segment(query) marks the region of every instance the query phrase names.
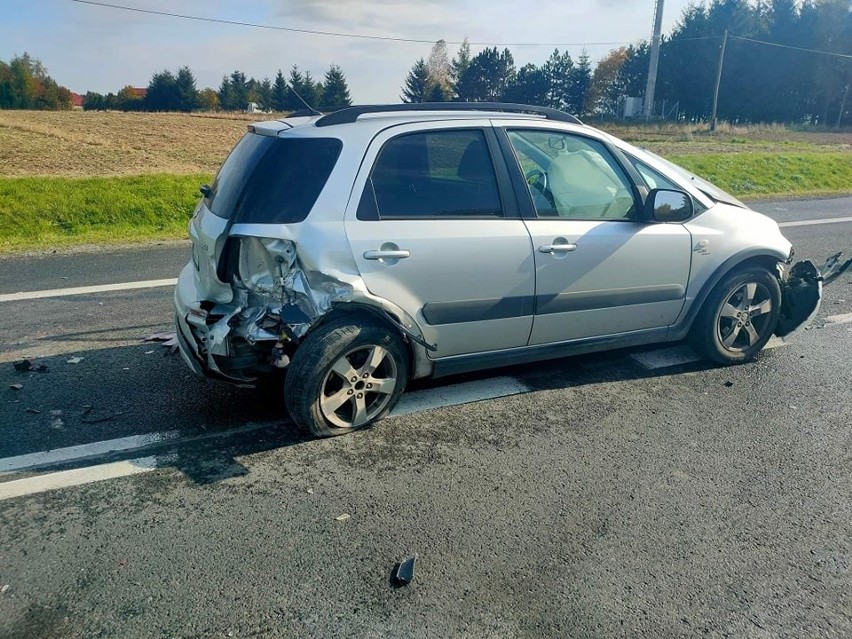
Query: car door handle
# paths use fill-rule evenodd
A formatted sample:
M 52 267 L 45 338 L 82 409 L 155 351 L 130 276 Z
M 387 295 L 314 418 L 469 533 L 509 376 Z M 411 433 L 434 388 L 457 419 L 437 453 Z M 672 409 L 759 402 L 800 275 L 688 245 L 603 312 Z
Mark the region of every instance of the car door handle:
M 364 259 L 370 260 L 393 259 L 404 259 L 410 257 L 410 250 L 399 249 L 397 250 L 374 250 L 366 251 L 363 255 Z
M 539 252 L 552 254 L 557 253 L 565 253 L 575 251 L 579 245 L 571 243 L 572 244 L 560 244 L 542 245 L 538 247 Z

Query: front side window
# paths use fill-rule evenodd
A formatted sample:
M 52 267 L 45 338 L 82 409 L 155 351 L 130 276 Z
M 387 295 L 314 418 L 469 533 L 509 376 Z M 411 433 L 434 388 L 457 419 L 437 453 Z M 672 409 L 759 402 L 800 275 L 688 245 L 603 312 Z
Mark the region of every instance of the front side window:
M 592 139 L 555 131 L 531 130 L 511 130 L 508 135 L 526 178 L 537 216 L 590 220 L 630 220 L 637 210 L 631 182 L 604 144 Z
M 445 217 L 455 218 L 502 217 L 503 211 L 491 156 L 483 132 L 479 130 L 446 130 L 402 135 L 387 142 L 381 150 L 364 191 L 358 212 L 358 219 Z

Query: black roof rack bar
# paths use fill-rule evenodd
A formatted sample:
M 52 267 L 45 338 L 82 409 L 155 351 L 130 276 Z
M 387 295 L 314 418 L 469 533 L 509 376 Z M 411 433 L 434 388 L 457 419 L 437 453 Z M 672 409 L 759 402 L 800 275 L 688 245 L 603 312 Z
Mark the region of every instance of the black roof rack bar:
M 416 103 L 377 105 L 369 105 L 350 107 L 324 116 L 316 121 L 316 126 L 328 126 L 355 122 L 360 115 L 375 113 L 386 113 L 416 111 L 499 111 L 513 113 L 526 113 L 542 116 L 551 120 L 579 124 L 583 123 L 573 115 L 552 108 L 520 104 L 493 102 L 434 102 L 432 103 Z

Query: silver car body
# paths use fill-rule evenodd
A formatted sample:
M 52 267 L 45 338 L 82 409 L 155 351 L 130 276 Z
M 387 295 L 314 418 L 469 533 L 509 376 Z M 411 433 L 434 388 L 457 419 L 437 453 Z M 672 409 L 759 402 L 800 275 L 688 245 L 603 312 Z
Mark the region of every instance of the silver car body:
M 594 128 L 525 115 L 433 112 L 360 117 L 356 123 L 317 128 L 315 117 L 254 124 L 253 135 L 338 138 L 344 143 L 336 164 L 306 219 L 294 224 L 231 224 L 199 203 L 190 223 L 193 258 L 182 271 L 174 296 L 181 353 L 193 371 L 250 385 L 257 373 L 251 366 L 241 369 L 222 365 L 252 354 L 278 368 L 286 367 L 280 335 L 264 318 L 269 314 L 288 325 L 288 334 L 297 342 L 325 315 L 356 309 L 376 313 L 403 333 L 413 355 L 412 377 L 434 376 L 625 346 L 683 339 L 712 286 L 732 269 L 750 260 L 781 269 L 791 256 L 791 247 L 774 221 L 743 206 L 714 200 L 687 178 L 656 157 Z M 583 136 L 603 143 L 618 157 L 634 157 L 691 196 L 700 212 L 684 223 L 554 219 L 517 216 L 495 219 L 386 219 L 368 222 L 357 218 L 358 203 L 381 148 L 387 141 L 410 132 L 459 128 L 497 131 L 518 127 Z M 222 282 L 220 267 L 227 240 L 241 243 L 238 278 Z M 285 301 L 295 312 L 287 321 L 279 311 Z M 647 195 L 647 184 L 636 183 L 640 196 Z

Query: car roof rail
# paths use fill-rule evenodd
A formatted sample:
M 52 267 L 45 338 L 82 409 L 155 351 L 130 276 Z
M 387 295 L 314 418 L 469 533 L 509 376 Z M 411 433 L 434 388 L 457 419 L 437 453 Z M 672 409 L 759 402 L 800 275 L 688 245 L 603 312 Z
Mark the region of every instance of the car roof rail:
M 521 104 L 494 102 L 430 102 L 428 103 L 414 103 L 354 106 L 331 113 L 317 120 L 315 124 L 320 127 L 340 124 L 353 123 L 362 115 L 376 113 L 439 111 L 457 111 L 461 112 L 484 111 L 494 111 L 512 113 L 524 113 L 542 116 L 551 120 L 576 124 L 583 124 L 580 120 L 572 115 L 553 108 Z

